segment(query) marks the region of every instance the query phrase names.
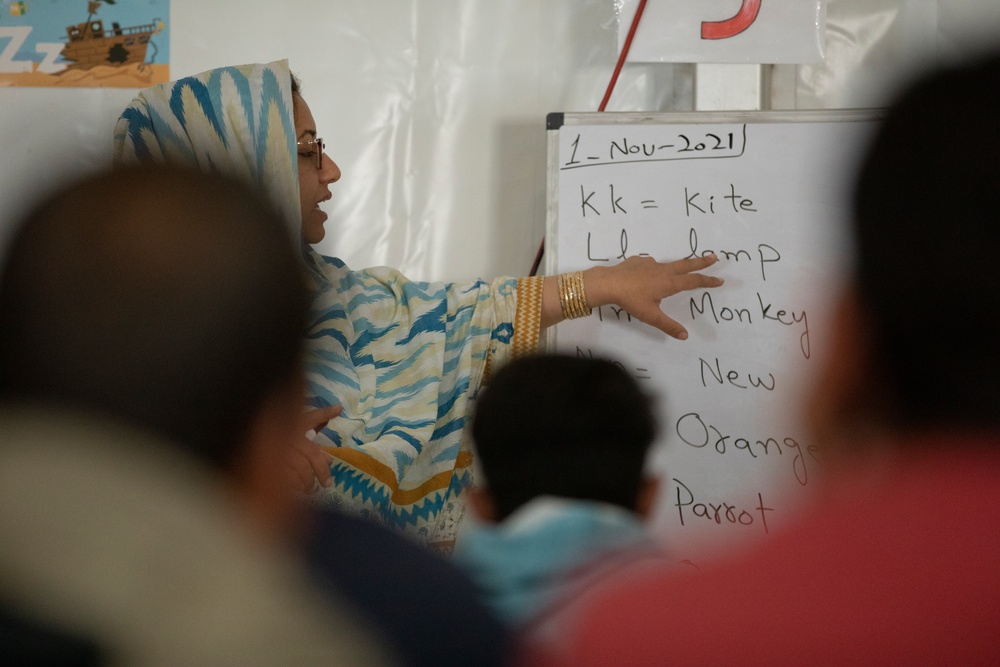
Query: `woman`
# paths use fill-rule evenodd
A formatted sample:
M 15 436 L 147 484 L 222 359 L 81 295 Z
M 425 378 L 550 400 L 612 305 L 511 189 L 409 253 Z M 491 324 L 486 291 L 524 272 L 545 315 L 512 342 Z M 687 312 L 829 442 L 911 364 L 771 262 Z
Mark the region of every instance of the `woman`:
M 318 206 L 331 197 L 329 187 L 342 176 L 338 166 L 325 153 L 311 112 L 284 61 L 218 69 L 144 90 L 123 113 L 115 129 L 115 160 L 174 161 L 241 176 L 269 193 L 278 207 L 295 223 L 316 297 L 308 332 L 307 368 L 311 406 L 322 410 L 309 416 L 319 430 L 315 439 L 331 459 L 312 462 L 323 485 L 315 496 L 403 530 L 425 543 L 448 549 L 464 510 L 458 495 L 471 481 L 471 451 L 463 440 L 464 420 L 490 367 L 536 349 L 540 330 L 567 317 L 587 316 L 592 307 L 615 303 L 636 318 L 680 339 L 687 338 L 684 329 L 660 310 L 661 299 L 684 290 L 719 286 L 722 279 L 693 273 L 714 264 L 715 256 L 667 263 L 634 256 L 614 267 L 595 267 L 576 274 L 455 284 L 412 282 L 388 267 L 353 272 L 338 259 L 320 256 L 307 245 L 323 239 L 326 215 Z

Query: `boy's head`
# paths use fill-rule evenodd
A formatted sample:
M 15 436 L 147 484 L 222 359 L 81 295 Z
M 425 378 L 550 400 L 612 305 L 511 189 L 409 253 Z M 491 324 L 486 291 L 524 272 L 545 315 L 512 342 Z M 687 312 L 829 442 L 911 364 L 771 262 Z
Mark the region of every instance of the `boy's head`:
M 622 367 L 608 360 L 581 358 L 560 354 L 542 354 L 515 360 L 500 369 L 480 396 L 472 423 L 472 433 L 486 488 L 474 492 L 473 501 L 482 517 L 500 522 L 530 500 L 543 495 L 602 501 L 645 514 L 653 486 L 644 477 L 645 458 L 657 432 L 651 399 Z

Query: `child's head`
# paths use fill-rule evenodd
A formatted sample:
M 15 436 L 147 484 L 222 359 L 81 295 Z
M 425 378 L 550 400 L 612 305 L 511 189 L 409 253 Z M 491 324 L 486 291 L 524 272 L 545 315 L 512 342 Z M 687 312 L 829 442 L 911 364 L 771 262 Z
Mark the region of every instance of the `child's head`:
M 534 497 L 547 495 L 607 502 L 635 511 L 644 511 L 644 466 L 647 452 L 657 432 L 651 399 L 622 367 L 608 360 L 583 358 L 560 354 L 541 354 L 514 360 L 499 370 L 479 397 L 472 425 L 472 433 L 485 482 L 488 511 L 479 510 L 490 519 L 501 521 Z

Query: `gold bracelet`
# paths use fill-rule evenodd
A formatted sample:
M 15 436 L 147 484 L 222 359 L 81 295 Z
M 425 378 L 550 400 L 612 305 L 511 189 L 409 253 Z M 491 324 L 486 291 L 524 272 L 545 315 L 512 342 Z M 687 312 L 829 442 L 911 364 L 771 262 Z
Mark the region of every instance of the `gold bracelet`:
M 584 287 L 582 272 L 575 272 L 571 277 L 570 283 L 573 288 L 571 294 L 571 299 L 574 305 L 574 317 L 582 317 L 589 316 L 592 311 L 588 304 Z
M 578 271 L 573 273 L 561 274 L 558 279 L 560 305 L 564 319 L 573 319 L 588 316 L 593 312 L 588 303 L 584 287 L 582 272 Z

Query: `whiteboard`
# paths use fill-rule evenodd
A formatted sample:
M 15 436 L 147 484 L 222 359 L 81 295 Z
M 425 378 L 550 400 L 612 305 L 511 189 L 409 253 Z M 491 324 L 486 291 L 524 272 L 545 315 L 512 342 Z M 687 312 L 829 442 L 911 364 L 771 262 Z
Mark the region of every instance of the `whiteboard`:
M 725 278 L 723 287 L 682 293 L 664 301 L 663 310 L 686 327 L 690 339 L 677 341 L 611 307 L 597 308 L 591 317 L 560 323 L 547 334 L 550 349 L 618 360 L 657 400 L 660 435 L 648 466 L 661 480 L 660 497 L 650 525 L 678 559 L 696 562 L 723 548 L 767 538 L 782 529 L 808 501 L 822 474 L 822 457 L 803 426 L 802 407 L 827 346 L 826 327 L 834 295 L 851 260 L 845 232 L 853 169 L 859 152 L 880 116 L 877 110 L 548 115 L 548 194 L 546 271 L 549 275 L 615 263 L 630 255 L 649 255 L 664 262 L 714 251 L 720 261 L 706 272 Z

